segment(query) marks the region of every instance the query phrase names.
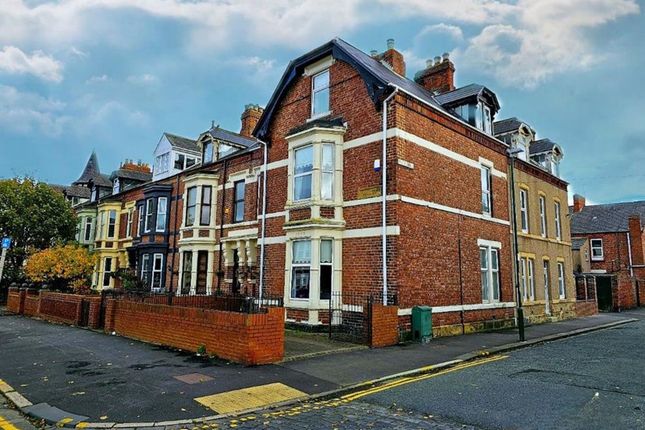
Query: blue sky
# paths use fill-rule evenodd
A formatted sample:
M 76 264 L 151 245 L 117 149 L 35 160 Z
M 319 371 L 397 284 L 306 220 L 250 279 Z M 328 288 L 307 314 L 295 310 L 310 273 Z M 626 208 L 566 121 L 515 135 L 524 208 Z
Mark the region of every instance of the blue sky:
M 103 173 L 110 173 L 126 158 L 151 162 L 152 152 L 164 130 L 194 138 L 212 122 L 237 132 L 244 103 L 265 105 L 288 61 L 338 35 L 367 52 L 372 49 L 384 51 L 386 39 L 392 37 L 405 56 L 409 75 L 422 68 L 426 59 L 449 51 L 457 68 L 457 84 L 482 83 L 497 93 L 503 107 L 497 119 L 516 115 L 531 124 L 541 136 L 559 142 L 566 152 L 561 171 L 573 191 L 581 193 L 594 203 L 645 199 L 645 87 L 643 80 L 645 65 L 645 25 L 640 4 L 633 0 L 360 0 L 303 1 L 147 0 L 4 0 L 0 13 L 0 178 L 27 174 L 45 181 L 64 184 L 76 180 L 92 150 L 96 150 Z

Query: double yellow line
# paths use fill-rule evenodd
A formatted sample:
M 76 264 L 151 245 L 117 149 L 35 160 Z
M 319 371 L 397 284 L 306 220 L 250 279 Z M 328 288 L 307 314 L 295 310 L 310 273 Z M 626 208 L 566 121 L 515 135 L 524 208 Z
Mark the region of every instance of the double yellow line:
M 342 396 L 340 401 L 347 402 L 356 400 L 363 397 L 387 390 L 404 385 L 432 378 L 465 369 L 471 367 L 477 366 L 497 361 L 507 358 L 509 356 L 493 356 L 493 357 L 465 363 L 459 364 L 455 366 L 435 373 L 423 374 L 418 376 L 406 377 L 401 378 L 388 383 Z
M 0 428 L 4 430 L 19 430 L 18 428 L 14 426 L 11 422 L 7 421 L 4 417 L 0 415 Z

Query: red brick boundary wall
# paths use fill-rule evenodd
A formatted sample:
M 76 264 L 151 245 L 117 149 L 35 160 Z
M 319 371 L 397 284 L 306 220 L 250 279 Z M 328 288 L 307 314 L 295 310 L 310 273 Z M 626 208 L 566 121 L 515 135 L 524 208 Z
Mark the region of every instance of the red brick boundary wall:
M 96 328 L 100 327 L 100 310 L 101 298 L 97 297 L 44 291 L 39 291 L 31 289 L 26 289 L 10 288 L 7 303 L 7 308 L 10 312 L 27 316 L 38 317 L 50 321 L 63 323 L 80 326 L 85 324 L 83 320 L 83 303 L 88 303 L 89 309 L 89 317 L 87 321 L 87 326 L 91 328 Z
M 576 301 L 575 307 L 576 317 L 590 316 L 598 314 L 598 309 L 597 302 L 594 298 L 589 300 L 580 300 Z
M 371 348 L 377 348 L 395 345 L 399 342 L 398 319 L 398 306 L 385 306 L 381 304 L 371 304 L 370 323 L 371 327 L 369 340 Z
M 268 313 L 258 314 L 250 314 L 186 307 L 139 303 L 122 300 L 109 299 L 106 307 L 105 332 L 115 332 L 126 337 L 196 352 L 202 346 L 206 347 L 206 352 L 225 359 L 249 365 L 267 364 L 282 360 L 284 353 L 284 308 L 268 308 Z

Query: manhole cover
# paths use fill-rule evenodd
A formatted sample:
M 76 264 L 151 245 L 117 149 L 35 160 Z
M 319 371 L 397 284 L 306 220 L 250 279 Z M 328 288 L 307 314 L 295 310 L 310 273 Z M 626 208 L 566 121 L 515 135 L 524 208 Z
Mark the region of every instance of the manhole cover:
M 191 373 L 183 375 L 174 376 L 174 378 L 185 383 L 190 384 L 195 384 L 209 381 L 215 379 L 211 377 L 203 374 L 197 373 Z

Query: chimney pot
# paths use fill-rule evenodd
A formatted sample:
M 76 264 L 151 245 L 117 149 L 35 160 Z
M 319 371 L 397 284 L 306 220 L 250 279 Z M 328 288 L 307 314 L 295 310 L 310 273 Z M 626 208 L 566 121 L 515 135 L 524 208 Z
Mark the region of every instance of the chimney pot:
M 430 68 L 432 67 L 434 63 L 433 64 L 433 59 L 431 58 L 426 60 L 426 68 Z
M 434 63 L 435 65 L 440 64 L 441 60 L 441 57 L 439 56 L 435 56 L 434 59 Z
M 371 50 L 370 52 L 370 56 L 372 57 L 376 57 L 378 55 L 378 51 L 376 50 Z
M 387 49 L 394 49 L 395 45 L 395 40 L 393 38 L 389 38 L 388 40 L 387 38 Z
M 445 62 L 449 60 L 449 54 L 450 53 L 447 52 L 443 53 L 442 58 L 442 62 Z

